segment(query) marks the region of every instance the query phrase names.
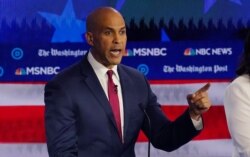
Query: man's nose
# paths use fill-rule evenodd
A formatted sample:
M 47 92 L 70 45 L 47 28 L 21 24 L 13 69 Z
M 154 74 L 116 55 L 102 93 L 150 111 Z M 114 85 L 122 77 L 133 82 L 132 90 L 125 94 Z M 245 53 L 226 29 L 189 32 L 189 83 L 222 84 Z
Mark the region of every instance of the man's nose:
M 121 42 L 121 38 L 122 38 L 120 34 L 119 33 L 115 33 L 114 36 L 113 42 L 117 44 Z

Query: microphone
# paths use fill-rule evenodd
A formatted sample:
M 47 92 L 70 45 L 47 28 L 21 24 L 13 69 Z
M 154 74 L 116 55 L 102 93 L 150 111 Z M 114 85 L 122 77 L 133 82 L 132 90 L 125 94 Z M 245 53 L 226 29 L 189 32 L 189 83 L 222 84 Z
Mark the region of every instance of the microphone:
M 114 90 L 117 95 L 118 92 L 118 85 L 114 85 Z
M 141 110 L 143 111 L 147 119 L 149 127 L 148 143 L 148 157 L 150 157 L 150 150 L 151 136 L 151 122 L 149 117 L 146 111 L 146 110 L 141 103 L 139 105 Z

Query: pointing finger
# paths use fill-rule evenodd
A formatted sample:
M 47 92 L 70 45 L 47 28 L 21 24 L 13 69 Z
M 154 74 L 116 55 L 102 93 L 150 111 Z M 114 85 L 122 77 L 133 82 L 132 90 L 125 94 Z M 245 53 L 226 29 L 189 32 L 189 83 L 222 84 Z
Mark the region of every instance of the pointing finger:
M 195 94 L 202 93 L 200 92 L 205 92 L 209 89 L 210 85 L 210 83 L 208 83 L 195 92 Z

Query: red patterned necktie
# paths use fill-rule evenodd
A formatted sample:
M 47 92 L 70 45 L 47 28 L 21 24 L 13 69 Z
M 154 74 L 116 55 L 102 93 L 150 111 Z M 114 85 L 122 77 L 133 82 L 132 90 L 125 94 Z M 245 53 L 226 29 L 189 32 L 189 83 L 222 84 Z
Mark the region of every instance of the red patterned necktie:
M 112 70 L 108 70 L 107 72 L 108 78 L 108 94 L 109 100 L 113 113 L 116 123 L 121 140 L 122 138 L 121 121 L 120 115 L 120 111 L 118 95 L 117 85 L 115 85 L 112 78 L 113 72 Z

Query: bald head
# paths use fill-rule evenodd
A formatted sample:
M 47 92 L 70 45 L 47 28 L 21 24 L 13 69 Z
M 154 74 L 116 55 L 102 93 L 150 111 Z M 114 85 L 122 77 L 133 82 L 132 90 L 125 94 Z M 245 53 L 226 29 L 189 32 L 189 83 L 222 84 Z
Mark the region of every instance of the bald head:
M 91 31 L 96 30 L 96 28 L 98 25 L 99 24 L 103 21 L 105 21 L 116 16 L 120 18 L 124 21 L 123 17 L 122 16 L 118 11 L 111 7 L 102 7 L 98 8 L 92 12 L 87 16 L 86 24 L 87 28 L 87 32 L 93 32 Z
M 87 31 L 85 34 L 85 38 L 87 42 L 91 47 L 91 53 L 95 59 L 96 60 L 103 65 L 108 68 L 111 68 L 116 65 L 120 63 L 123 55 L 125 53 L 126 41 L 127 43 L 126 27 L 125 22 L 121 14 L 116 10 L 110 7 L 102 7 L 95 10 L 91 13 L 89 15 L 86 22 L 87 26 Z

